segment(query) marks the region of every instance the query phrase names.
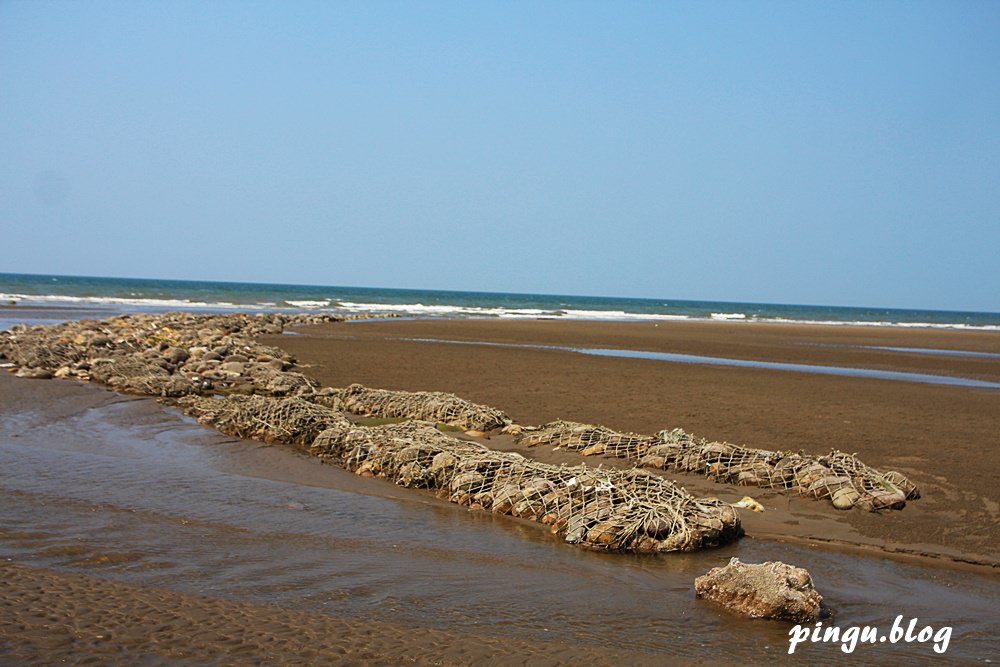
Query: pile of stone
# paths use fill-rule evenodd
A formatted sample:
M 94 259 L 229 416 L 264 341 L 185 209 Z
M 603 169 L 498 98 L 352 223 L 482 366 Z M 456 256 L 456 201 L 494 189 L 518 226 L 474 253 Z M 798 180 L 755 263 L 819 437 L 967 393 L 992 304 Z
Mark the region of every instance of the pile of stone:
M 696 595 L 722 605 L 739 614 L 756 619 L 772 619 L 803 623 L 815 622 L 825 615 L 822 596 L 816 591 L 809 571 L 780 562 L 767 562 L 756 564 L 747 564 L 734 557 L 726 566 L 714 568 L 695 580 Z
M 467 507 L 544 523 L 568 543 L 598 549 L 638 552 L 686 551 L 728 543 L 743 534 L 736 510 L 715 498 L 697 499 L 678 486 L 649 471 L 557 466 L 529 460 L 518 454 L 495 451 L 442 433 L 434 422 L 485 431 L 511 423 L 499 410 L 439 392 L 391 392 L 354 385 L 345 389 L 318 388 L 317 382 L 294 370 L 296 360 L 280 350 L 258 344 L 256 335 L 280 333 L 287 326 L 339 320 L 328 315 L 217 315 L 173 313 L 163 315 L 139 314 L 99 321 L 86 320 L 43 327 L 16 327 L 0 334 L 0 361 L 23 377 L 66 377 L 106 384 L 119 391 L 154 396 L 180 406 L 200 421 L 237 437 L 298 446 L 361 475 L 383 478 L 403 486 L 431 489 L 444 498 Z M 401 423 L 366 428 L 352 422 L 344 412 L 409 420 Z
M 226 434 L 245 439 L 252 439 L 271 444 L 276 443 L 308 447 L 319 434 L 332 428 L 349 426 L 350 422 L 345 415 L 324 405 L 296 396 L 281 398 L 258 396 L 231 395 L 224 397 L 200 397 L 190 396 L 179 399 L 177 403 L 186 413 L 195 417 L 202 424 L 214 427 Z
M 646 471 L 560 466 L 533 461 L 516 453 L 495 451 L 439 433 L 430 423 L 411 422 L 403 424 L 343 431 L 342 426 L 320 434 L 311 449 L 318 455 L 340 459 L 349 470 L 385 478 L 405 486 L 421 486 L 437 490 L 440 496 L 469 507 L 524 518 L 551 526 L 551 532 L 561 536 L 566 542 L 590 548 L 639 552 L 687 551 L 729 543 L 742 534 L 738 515 L 729 505 L 713 498 L 697 499 L 672 482 Z
M 559 420 L 537 427 L 526 427 L 514 424 L 507 432 L 514 434 L 516 441 L 525 446 L 546 445 L 578 451 L 582 456 L 605 455 L 629 459 L 637 459 L 647 452 L 650 447 L 656 444 L 656 437 L 624 432 L 617 432 L 604 426 Z
M 647 471 L 558 466 L 533 461 L 515 453 L 497 451 L 442 433 L 432 422 L 412 421 L 373 427 L 357 426 L 338 411 L 297 398 L 279 398 L 230 396 L 222 398 L 191 398 L 180 402 L 200 421 L 234 435 L 307 446 L 311 453 L 361 475 L 385 479 L 404 487 L 433 489 L 439 496 L 466 507 L 541 522 L 568 543 L 594 549 L 639 552 L 689 551 L 728 543 L 742 535 L 738 514 L 731 506 L 713 498 L 697 499 L 675 484 Z
M 353 384 L 337 394 L 345 410 L 356 414 L 384 418 L 400 418 L 439 422 L 465 430 L 488 431 L 506 426 L 512 422 L 501 410 L 487 406 L 473 403 L 450 393 L 438 392 L 410 392 L 368 388 L 358 384 Z
M 504 427 L 523 446 L 545 444 L 579 451 L 582 455 L 604 454 L 628 459 L 643 467 L 703 474 L 718 482 L 789 490 L 809 497 L 829 499 L 838 510 L 858 507 L 873 511 L 902 508 L 907 500 L 919 498 L 919 489 L 902 474 L 871 469 L 855 456 L 835 450 L 824 456 L 749 448 L 696 439 L 678 428 L 653 436 L 619 432 L 600 426 L 558 420 L 537 428 L 517 426 L 499 409 L 473 403 L 449 393 L 392 391 L 352 385 L 344 389 L 319 390 L 317 382 L 295 370 L 295 359 L 281 350 L 256 343 L 256 336 L 283 332 L 286 327 L 335 321 L 345 318 L 323 314 L 215 314 L 171 313 L 126 315 L 106 320 L 84 320 L 47 326 L 18 326 L 0 333 L 0 362 L 12 367 L 21 378 L 71 377 L 99 382 L 121 392 L 168 398 L 220 395 L 298 396 L 325 407 L 368 416 L 432 421 L 481 432 Z M 274 438 L 273 430 L 262 429 L 262 438 Z M 239 434 L 258 432 L 242 429 Z
M 526 446 L 547 445 L 575 450 L 585 456 L 603 454 L 630 459 L 642 467 L 703 474 L 716 482 L 779 489 L 818 499 L 827 498 L 838 509 L 860 508 L 871 511 L 903 508 L 908 500 L 919 499 L 920 493 L 915 484 L 897 471 L 881 472 L 866 465 L 854 455 L 834 450 L 827 455 L 815 455 L 758 449 L 697 439 L 680 429 L 664 430 L 654 436 L 620 433 L 602 426 L 563 421 L 557 421 L 538 427 L 510 427 L 517 442 Z
M 169 397 L 208 393 L 262 394 L 272 396 L 310 394 L 315 390 L 316 382 L 293 370 L 296 360 L 279 349 L 261 345 L 254 340 L 259 335 L 280 333 L 289 326 L 336 321 L 343 318 L 326 315 L 246 314 L 214 314 L 168 313 L 127 315 L 105 320 L 85 320 L 33 327 L 20 325 L 0 333 L 0 360 L 13 367 L 19 377 L 36 378 L 69 377 L 102 383 L 124 393 Z

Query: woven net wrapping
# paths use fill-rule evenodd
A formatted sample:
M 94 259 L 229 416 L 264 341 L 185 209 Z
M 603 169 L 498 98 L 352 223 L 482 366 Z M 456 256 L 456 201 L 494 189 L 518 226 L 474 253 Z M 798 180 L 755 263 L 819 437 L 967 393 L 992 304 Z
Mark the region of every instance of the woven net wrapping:
M 465 429 L 486 431 L 509 424 L 511 420 L 500 410 L 487 406 L 472 403 L 453 394 L 440 392 L 409 392 L 367 388 L 359 384 L 354 384 L 341 391 L 339 395 L 345 410 L 356 414 L 387 418 L 401 418 L 440 422 Z
M 402 486 L 434 489 L 439 496 L 468 507 L 532 520 L 551 526 L 551 531 L 569 543 L 597 549 L 643 552 L 688 551 L 727 543 L 742 535 L 739 518 L 731 506 L 716 499 L 696 499 L 680 487 L 648 471 L 558 466 L 529 460 L 516 453 L 494 451 L 441 433 L 429 422 L 417 421 L 367 428 L 342 423 L 320 434 L 308 449 L 312 454 L 334 461 L 358 474 L 383 478 Z
M 266 442 L 299 445 L 309 445 L 322 431 L 350 424 L 342 413 L 297 397 L 279 399 L 261 396 L 248 396 L 232 395 L 222 398 L 200 397 L 187 397 L 177 401 L 186 413 L 196 418 L 200 423 L 212 426 L 229 435 Z
M 64 325 L 57 325 L 28 327 L 23 326 L 15 326 L 12 330 L 0 332 L 0 358 L 8 360 L 24 368 L 37 368 L 54 369 L 77 362 L 83 357 L 83 353 L 66 334 L 68 328 Z
M 654 437 L 630 433 L 622 433 L 600 426 L 560 420 L 545 425 L 536 429 L 521 429 L 517 438 L 519 443 L 528 446 L 543 444 L 579 451 L 582 456 L 604 454 L 621 458 L 634 459 L 643 455 L 658 440 Z
M 515 441 L 528 447 L 543 444 L 577 450 L 583 455 L 606 454 L 632 459 L 641 467 L 703 474 L 717 482 L 788 490 L 816 498 L 828 498 L 839 509 L 858 507 L 869 510 L 900 509 L 905 506 L 905 501 L 920 498 L 918 488 L 903 475 L 894 471 L 883 473 L 866 465 L 855 456 L 834 450 L 825 457 L 741 447 L 727 443 L 698 440 L 679 429 L 661 431 L 656 437 L 616 432 L 601 426 L 558 421 L 535 428 L 525 428 L 515 435 Z
M 91 361 L 89 375 L 92 380 L 108 385 L 118 392 L 150 396 L 178 397 L 197 392 L 196 385 L 188 379 L 179 375 L 171 375 L 168 371 L 156 364 L 131 355 L 120 354 L 113 357 L 95 359 Z

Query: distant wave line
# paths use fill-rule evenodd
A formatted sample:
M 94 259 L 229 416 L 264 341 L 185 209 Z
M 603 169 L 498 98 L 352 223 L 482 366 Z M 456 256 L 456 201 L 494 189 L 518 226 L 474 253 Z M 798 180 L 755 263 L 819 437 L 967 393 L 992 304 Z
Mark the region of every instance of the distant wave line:
M 0 293 L 0 302 L 16 302 L 25 306 L 57 306 L 134 308 L 157 311 L 168 309 L 230 312 L 243 311 L 352 313 L 368 313 L 391 312 L 407 317 L 587 320 L 651 322 L 670 321 L 722 321 L 738 325 L 758 323 L 947 329 L 986 331 L 1000 331 L 999 324 L 972 324 L 957 322 L 924 322 L 814 319 L 761 315 L 722 311 L 692 314 L 641 312 L 625 310 L 569 308 L 565 302 L 546 307 L 409 303 L 384 303 L 342 300 L 335 295 L 325 298 L 314 298 L 243 301 L 237 300 L 206 300 L 177 297 L 141 297 L 134 293 L 129 296 Z

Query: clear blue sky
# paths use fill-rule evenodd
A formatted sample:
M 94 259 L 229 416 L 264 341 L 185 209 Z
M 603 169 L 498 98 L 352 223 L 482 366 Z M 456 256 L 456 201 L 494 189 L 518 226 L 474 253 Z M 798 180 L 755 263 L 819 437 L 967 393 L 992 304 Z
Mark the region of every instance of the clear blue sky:
M 404 2 L 0 1 L 0 271 L 606 295 L 1000 311 L 1000 2 Z

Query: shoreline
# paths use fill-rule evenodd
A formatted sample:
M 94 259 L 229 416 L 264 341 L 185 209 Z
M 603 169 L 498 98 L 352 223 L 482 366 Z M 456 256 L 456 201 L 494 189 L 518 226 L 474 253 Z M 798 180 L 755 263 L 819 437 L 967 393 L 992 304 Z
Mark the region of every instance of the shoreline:
M 714 324 L 843 327 L 866 329 L 893 329 L 943 331 L 964 331 L 989 334 L 1000 332 L 1000 313 L 967 311 L 884 309 L 837 307 L 832 308 L 865 312 L 877 311 L 916 312 L 937 316 L 956 315 L 954 321 L 890 319 L 816 319 L 801 317 L 703 311 L 697 314 L 674 314 L 635 311 L 554 309 L 488 307 L 445 305 L 434 306 L 417 303 L 347 303 L 340 307 L 331 307 L 328 303 L 294 300 L 278 305 L 274 302 L 249 303 L 231 302 L 193 302 L 185 300 L 116 298 L 104 300 L 98 297 L 41 297 L 34 299 L 26 295 L 12 295 L 18 298 L 0 302 L 0 320 L 5 314 L 17 312 L 73 311 L 99 313 L 102 317 L 141 312 L 155 314 L 181 311 L 204 314 L 259 313 L 341 317 L 381 315 L 385 318 L 428 321 L 508 321 L 529 322 L 546 321 L 631 324 L 681 323 L 688 322 Z M 825 307 L 773 304 L 734 303 L 728 305 L 738 307 L 788 308 L 814 311 Z M 971 323 L 959 320 L 973 316 L 992 318 L 986 323 Z M 557 298 L 546 295 L 534 295 L 544 298 Z M 494 293 L 479 296 L 502 296 Z M 315 302 L 315 306 L 302 305 Z M 587 297 L 565 297 L 571 299 Z

